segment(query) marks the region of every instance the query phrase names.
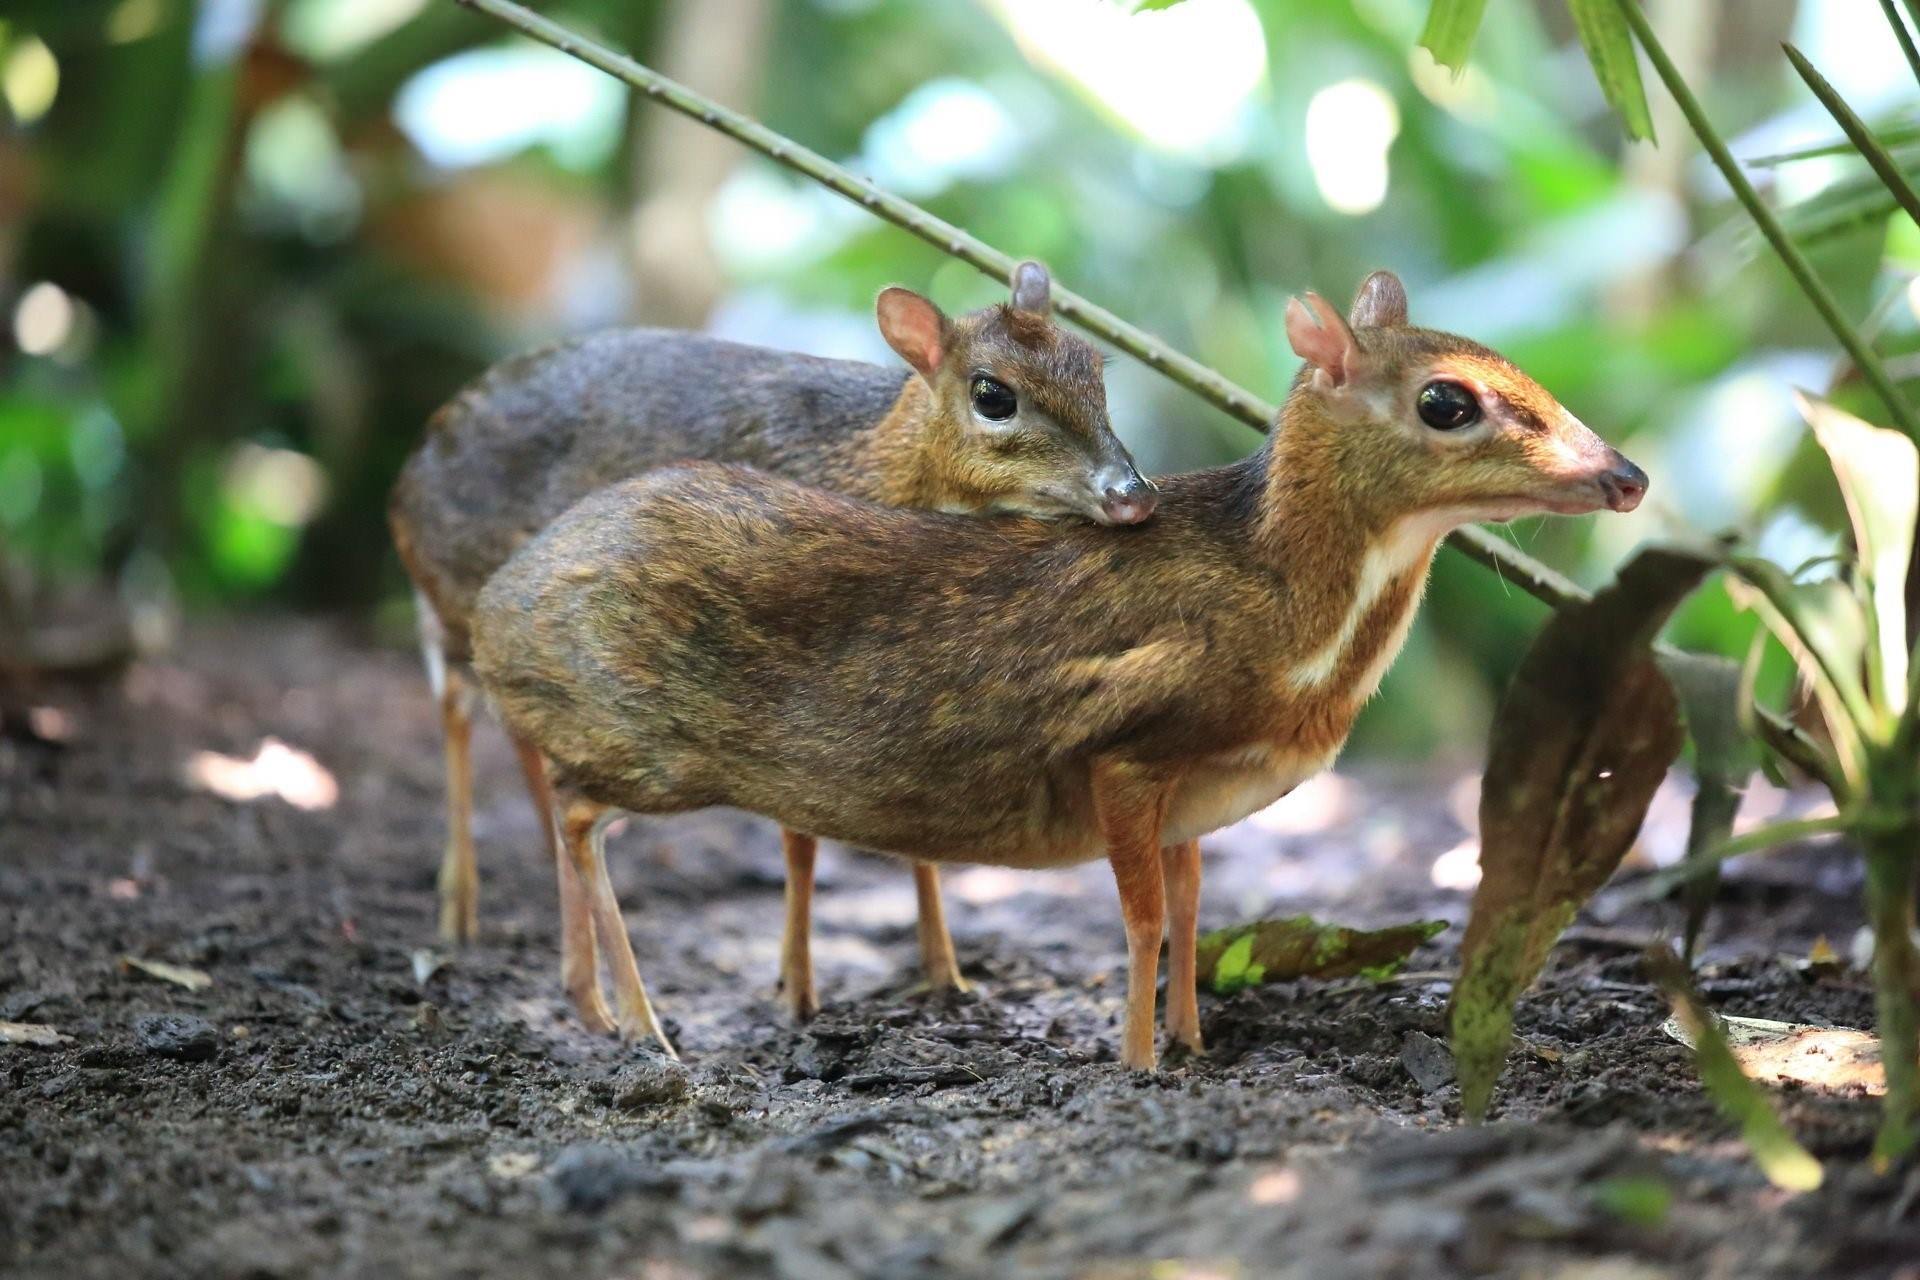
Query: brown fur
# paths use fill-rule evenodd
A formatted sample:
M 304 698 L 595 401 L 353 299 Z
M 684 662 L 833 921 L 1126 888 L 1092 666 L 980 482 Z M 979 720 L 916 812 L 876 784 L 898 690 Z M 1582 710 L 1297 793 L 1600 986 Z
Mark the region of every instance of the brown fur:
M 932 380 L 859 362 L 819 359 L 669 331 L 629 330 L 596 335 L 504 362 L 437 412 L 395 486 L 389 520 L 402 563 L 436 613 L 450 660 L 466 658 L 468 616 L 482 584 L 517 548 L 573 503 L 601 486 L 672 462 L 697 459 L 740 463 L 881 503 L 948 510 L 1013 511 L 1050 516 L 1092 513 L 1100 501 L 1095 478 L 1134 467 L 1107 420 L 1100 353 L 1043 316 L 1001 304 L 946 321 L 945 352 Z M 968 383 L 984 371 L 1017 391 L 1023 411 L 1017 430 L 986 430 L 969 411 Z
M 1521 373 L 1473 343 L 1427 331 L 1394 327 L 1365 331 L 1344 357 L 1363 377 L 1335 388 L 1311 368 L 1295 385 L 1267 447 L 1241 464 L 1164 480 L 1159 517 L 1143 527 L 1115 530 L 891 510 L 737 468 L 689 465 L 612 487 L 581 502 L 507 564 L 482 593 L 475 621 L 476 665 L 512 727 L 548 748 L 567 788 L 641 814 L 729 804 L 767 815 L 796 830 L 923 859 L 1045 866 L 1109 855 L 1120 880 L 1137 996 L 1148 929 L 1157 950 L 1163 871 L 1146 859 L 1263 804 L 1330 760 L 1411 616 L 1437 539 L 1459 519 L 1549 508 L 1598 507 L 1594 477 L 1567 459 L 1612 454 Z M 1527 404 L 1564 448 L 1544 450 L 1517 415 L 1489 408 L 1485 430 L 1437 442 L 1412 414 L 1413 395 L 1435 375 L 1473 381 L 1485 397 Z M 1126 1060 L 1141 1062 L 1141 1030 L 1130 1016 Z M 1329 652 L 1323 679 L 1300 674 Z

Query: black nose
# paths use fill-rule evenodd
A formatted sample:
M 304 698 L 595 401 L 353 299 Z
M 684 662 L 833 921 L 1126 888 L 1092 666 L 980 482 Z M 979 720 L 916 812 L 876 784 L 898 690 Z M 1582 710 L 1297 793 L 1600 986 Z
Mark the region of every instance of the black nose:
M 1624 457 L 1618 457 L 1614 467 L 1600 476 L 1600 484 L 1606 496 L 1609 508 L 1617 512 L 1630 512 L 1638 506 L 1647 490 L 1649 481 L 1643 470 Z
M 1130 472 L 1126 479 L 1119 484 L 1106 487 L 1102 496 L 1102 510 L 1113 524 L 1138 524 L 1151 516 L 1157 504 L 1158 491 L 1155 487 L 1136 472 Z

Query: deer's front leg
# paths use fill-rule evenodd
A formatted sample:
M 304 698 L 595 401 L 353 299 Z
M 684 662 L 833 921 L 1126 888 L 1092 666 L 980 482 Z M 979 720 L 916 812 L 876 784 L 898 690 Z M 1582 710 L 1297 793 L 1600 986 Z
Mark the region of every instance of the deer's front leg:
M 1160 836 L 1170 788 L 1166 781 L 1149 775 L 1132 766 L 1101 761 L 1092 770 L 1096 812 L 1118 888 L 1128 947 L 1128 993 L 1121 1059 L 1126 1066 L 1142 1070 L 1154 1069 L 1156 982 L 1161 939 L 1166 917 Z
M 1171 1037 L 1195 1053 L 1203 1052 L 1197 997 L 1196 948 L 1201 865 L 1198 841 L 1188 841 L 1162 850 L 1163 880 L 1167 902 L 1168 930 L 1168 961 L 1166 1025 Z

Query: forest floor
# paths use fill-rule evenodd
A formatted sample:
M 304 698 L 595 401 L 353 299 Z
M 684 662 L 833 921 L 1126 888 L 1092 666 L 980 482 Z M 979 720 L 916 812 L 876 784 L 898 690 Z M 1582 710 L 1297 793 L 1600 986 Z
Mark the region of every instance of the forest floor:
M 948 907 L 972 996 L 917 995 L 911 880 L 897 863 L 823 852 L 816 949 L 825 1012 L 806 1028 L 788 1024 L 772 991 L 782 902 L 778 840 L 769 824 L 725 813 L 634 823 L 611 843 L 611 862 L 645 976 L 686 1062 L 579 1031 L 558 991 L 553 884 L 508 749 L 490 724 L 477 733 L 483 941 L 456 955 L 434 950 L 434 873 L 443 833 L 435 719 L 416 663 L 319 623 L 252 622 L 198 628 L 175 658 L 140 663 L 112 684 L 43 690 L 0 749 L 0 1020 L 51 1026 L 70 1039 L 49 1047 L 0 1044 L 0 1274 L 56 1277 L 759 1276 L 1393 1277 L 1397 1276 L 1768 1277 L 1920 1275 L 1920 1179 L 1866 1171 L 1874 1102 L 1803 1087 L 1778 1094 L 1788 1124 L 1828 1166 L 1823 1189 L 1794 1197 L 1768 1187 L 1704 1095 L 1641 970 L 1636 938 L 1661 920 L 1603 894 L 1519 1009 L 1519 1041 L 1489 1126 L 1463 1127 L 1442 1045 L 1455 927 L 1389 981 L 1294 982 L 1201 999 L 1209 1053 L 1134 1075 L 1113 1061 L 1123 985 L 1118 907 L 1102 865 L 1059 873 L 951 870 Z M 1464 916 L 1465 894 L 1434 887 L 1434 858 L 1463 840 L 1459 775 L 1356 769 L 1208 842 L 1202 927 L 1299 910 L 1357 925 Z M 1871 991 L 1858 971 L 1803 963 L 1821 935 L 1844 952 L 1858 924 L 1856 873 L 1841 853 L 1811 851 L 1742 868 L 1723 888 L 1706 944 L 1701 986 L 1722 1013 L 1870 1027 Z M 270 752 L 252 772 L 197 753 L 251 760 L 268 736 L 309 754 L 337 781 L 337 797 L 300 757 Z M 314 808 L 210 794 L 267 775 Z M 127 956 L 204 972 L 197 991 L 123 965 Z

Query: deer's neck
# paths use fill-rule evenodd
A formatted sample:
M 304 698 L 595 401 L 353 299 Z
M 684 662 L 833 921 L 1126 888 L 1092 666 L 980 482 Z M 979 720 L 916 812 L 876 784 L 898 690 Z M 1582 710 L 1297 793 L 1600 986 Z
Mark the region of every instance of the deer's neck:
M 1368 459 L 1343 452 L 1341 432 L 1307 420 L 1313 409 L 1294 397 L 1269 447 L 1256 533 L 1257 551 L 1280 580 L 1287 652 L 1280 678 L 1290 697 L 1353 710 L 1371 696 L 1404 642 L 1421 598 L 1434 551 L 1451 524 L 1444 514 L 1410 511 L 1370 485 Z
M 983 496 L 967 492 L 941 464 L 945 445 L 934 428 L 932 394 L 919 376 L 909 376 L 888 414 L 859 436 L 854 463 L 866 473 L 864 485 L 877 500 L 895 506 L 943 510 L 973 510 L 985 504 Z

